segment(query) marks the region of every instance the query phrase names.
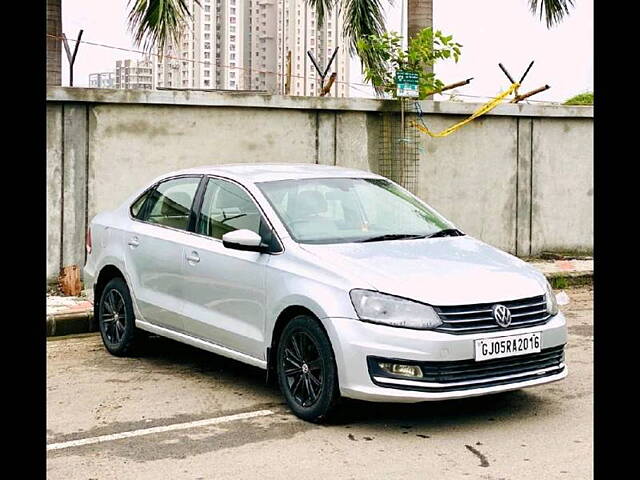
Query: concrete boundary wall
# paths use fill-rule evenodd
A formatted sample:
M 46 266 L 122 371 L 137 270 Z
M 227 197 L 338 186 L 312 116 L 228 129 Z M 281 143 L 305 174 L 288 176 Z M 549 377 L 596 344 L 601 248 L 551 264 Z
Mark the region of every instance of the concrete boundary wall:
M 287 162 L 337 165 L 377 171 L 381 115 L 397 115 L 396 101 L 174 91 L 152 92 L 50 87 L 47 91 L 47 282 L 54 281 L 63 265 L 84 264 L 86 224 L 96 213 L 117 206 L 134 190 L 166 171 L 200 165 L 242 162 Z M 421 135 L 419 159 L 420 177 L 418 195 L 466 232 L 518 256 L 530 256 L 545 251 L 591 252 L 592 246 L 593 169 L 592 152 L 593 108 L 505 104 L 442 140 Z M 477 104 L 421 101 L 427 124 L 434 130 L 443 129 L 476 110 Z

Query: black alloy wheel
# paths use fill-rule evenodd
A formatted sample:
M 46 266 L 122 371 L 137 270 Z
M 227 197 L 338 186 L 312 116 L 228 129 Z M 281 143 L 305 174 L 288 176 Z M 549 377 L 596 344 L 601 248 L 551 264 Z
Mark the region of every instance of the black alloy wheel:
M 303 407 L 310 407 L 317 401 L 322 390 L 324 377 L 322 363 L 320 357 L 319 348 L 311 337 L 306 332 L 298 331 L 289 336 L 284 352 L 284 373 L 289 391 L 296 402 Z
M 125 331 L 127 321 L 124 300 L 121 294 L 116 288 L 107 291 L 100 306 L 100 318 L 103 325 L 106 339 L 113 344 L 119 344 Z
M 98 323 L 102 339 L 106 349 L 112 354 L 118 356 L 128 355 L 132 352 L 138 332 L 135 326 L 135 319 L 131 297 L 124 279 L 117 277 L 109 281 L 102 292 L 98 306 Z
M 277 361 L 278 376 L 280 388 L 293 412 L 302 419 L 314 422 L 320 422 L 326 419 L 333 409 L 339 397 L 339 391 L 334 357 L 330 342 L 326 334 L 316 319 L 308 316 L 301 315 L 293 319 L 284 329 L 278 346 Z

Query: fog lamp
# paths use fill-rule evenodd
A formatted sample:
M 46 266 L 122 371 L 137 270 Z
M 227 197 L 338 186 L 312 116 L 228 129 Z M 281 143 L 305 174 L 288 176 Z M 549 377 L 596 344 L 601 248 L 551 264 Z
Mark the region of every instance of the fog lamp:
M 418 366 L 408 365 L 389 363 L 380 362 L 378 364 L 381 369 L 387 372 L 392 374 L 410 377 L 422 377 L 423 375 L 421 368 Z

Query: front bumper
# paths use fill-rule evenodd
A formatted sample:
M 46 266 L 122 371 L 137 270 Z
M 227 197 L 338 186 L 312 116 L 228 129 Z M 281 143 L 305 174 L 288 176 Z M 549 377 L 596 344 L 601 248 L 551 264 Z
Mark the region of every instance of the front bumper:
M 375 357 L 401 360 L 405 363 L 474 361 L 475 339 L 492 338 L 541 331 L 542 351 L 565 345 L 567 339 L 566 322 L 561 312 L 543 325 L 533 327 L 464 335 L 456 335 L 438 332 L 414 330 L 384 326 L 343 318 L 328 318 L 323 321 L 333 345 L 337 364 L 341 394 L 346 397 L 371 401 L 390 402 L 415 402 L 469 397 L 518 389 L 560 380 L 567 376 L 567 368 L 565 364 L 522 374 L 499 374 L 487 377 L 479 382 L 474 380 L 443 384 L 426 383 L 420 380 L 379 377 L 369 370 L 368 358 Z

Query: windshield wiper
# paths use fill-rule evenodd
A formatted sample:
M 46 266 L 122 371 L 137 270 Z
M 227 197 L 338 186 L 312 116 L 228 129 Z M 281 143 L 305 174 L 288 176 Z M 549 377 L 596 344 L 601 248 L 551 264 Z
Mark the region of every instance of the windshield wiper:
M 464 236 L 465 234 L 459 230 L 454 228 L 449 228 L 451 229 L 444 229 L 436 232 L 428 236 L 427 238 L 445 237 L 448 236 Z
M 390 240 L 409 239 L 414 239 L 425 238 L 427 235 L 413 234 L 385 234 L 368 238 L 361 240 L 357 241 L 362 243 L 366 242 L 370 242 Z

